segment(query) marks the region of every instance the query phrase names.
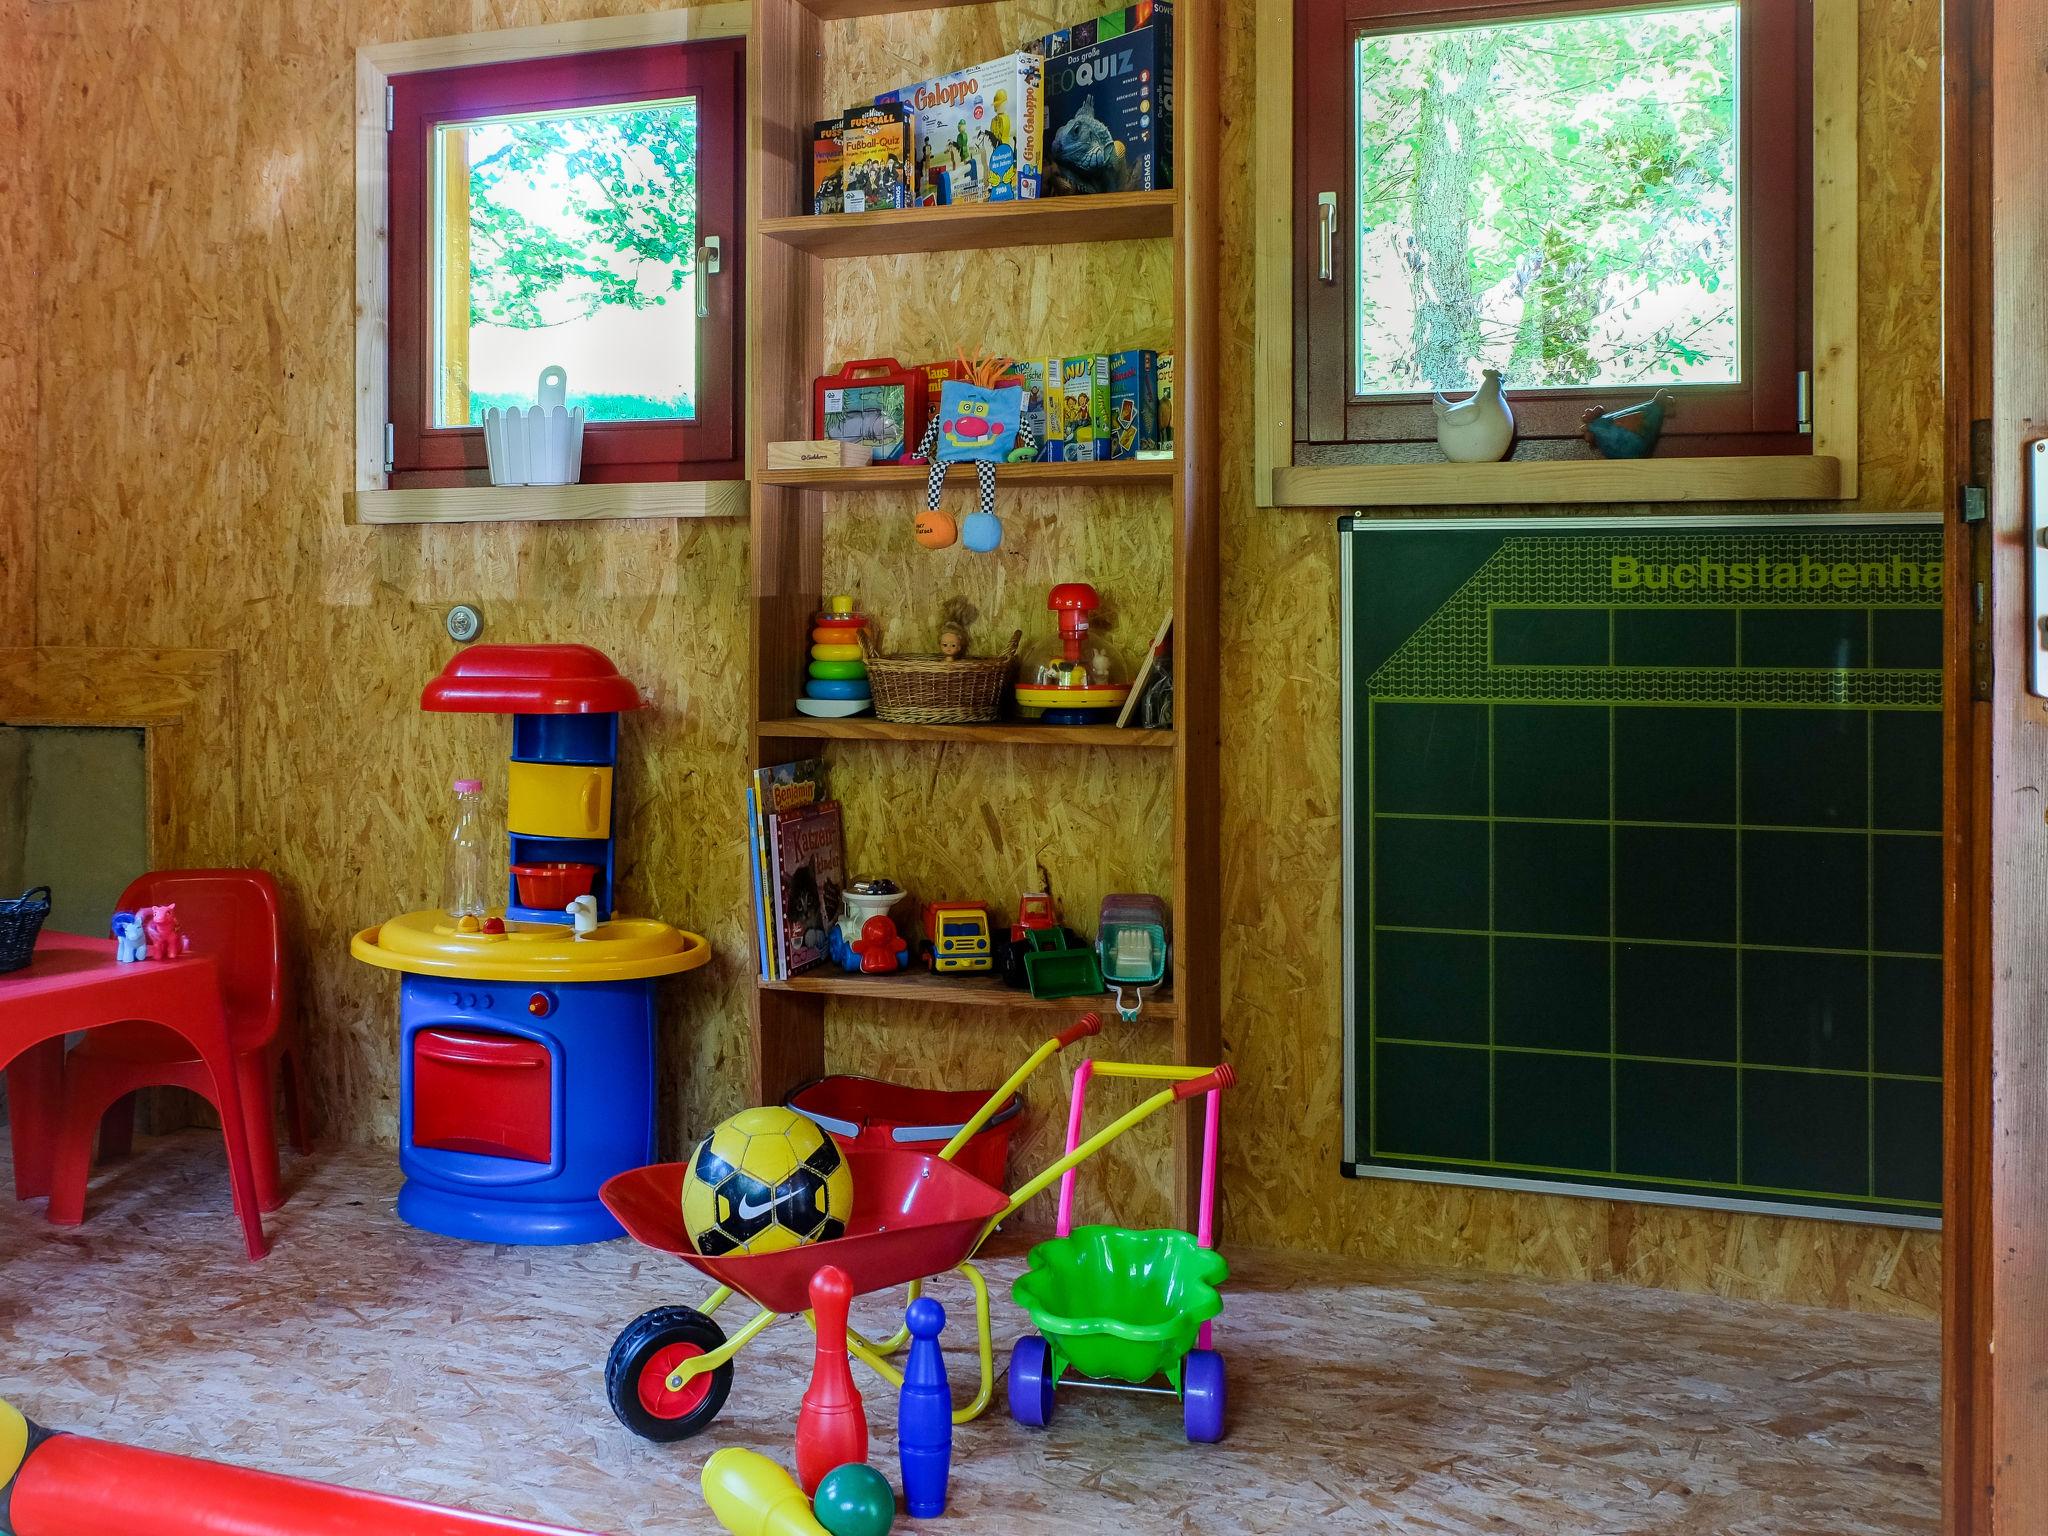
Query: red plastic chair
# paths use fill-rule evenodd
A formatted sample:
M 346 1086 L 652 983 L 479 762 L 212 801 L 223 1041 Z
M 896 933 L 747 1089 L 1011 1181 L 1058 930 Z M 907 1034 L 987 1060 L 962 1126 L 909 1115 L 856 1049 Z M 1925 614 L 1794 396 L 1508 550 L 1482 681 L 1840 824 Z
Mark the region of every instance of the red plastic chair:
M 236 1060 L 258 1205 L 267 1213 L 283 1205 L 274 1116 L 275 1080 L 281 1076 L 294 1149 L 308 1152 L 299 1044 L 278 889 L 271 875 L 260 870 L 208 869 L 153 871 L 133 881 L 121 897 L 122 910 L 173 903 L 192 953 L 215 957 Z M 53 1162 L 48 1220 L 69 1226 L 81 1222 L 97 1129 L 102 1156 L 125 1155 L 132 1143 L 135 1091 L 147 1087 L 175 1085 L 214 1101 L 210 1073 L 185 1042 L 157 1025 L 136 1022 L 92 1030 L 64 1059 L 62 1107 Z

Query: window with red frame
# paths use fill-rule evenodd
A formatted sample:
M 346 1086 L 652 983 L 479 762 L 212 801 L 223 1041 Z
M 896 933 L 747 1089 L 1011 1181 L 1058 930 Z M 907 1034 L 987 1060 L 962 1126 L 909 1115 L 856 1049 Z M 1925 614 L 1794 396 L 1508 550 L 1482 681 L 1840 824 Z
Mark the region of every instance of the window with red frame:
M 1577 439 L 1584 415 L 1672 391 L 1664 433 L 1673 454 L 1806 453 L 1811 322 L 1811 18 L 1808 0 L 1721 0 L 1647 7 L 1478 0 L 1297 0 L 1295 398 L 1297 463 L 1367 462 L 1435 457 L 1431 393 L 1471 390 L 1485 368 L 1499 369 L 1515 411 L 1522 458 L 1591 454 Z
M 593 53 L 397 76 L 391 81 L 389 359 L 391 485 L 398 487 L 484 483 L 483 410 L 493 405 L 532 404 L 543 367 L 566 368 L 570 403 L 586 410 L 582 479 L 592 482 L 730 478 L 742 474 L 743 152 L 743 43 L 724 40 Z

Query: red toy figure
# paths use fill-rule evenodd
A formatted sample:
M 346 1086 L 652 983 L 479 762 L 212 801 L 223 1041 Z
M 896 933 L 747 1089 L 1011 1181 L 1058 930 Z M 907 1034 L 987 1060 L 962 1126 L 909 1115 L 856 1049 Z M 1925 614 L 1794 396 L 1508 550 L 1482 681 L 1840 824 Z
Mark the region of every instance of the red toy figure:
M 860 958 L 860 971 L 869 974 L 892 974 L 908 966 L 908 946 L 888 914 L 878 914 L 867 919 L 862 926 L 861 937 L 851 947 Z
M 867 1460 L 868 1433 L 863 1404 L 850 1372 L 847 1348 L 847 1331 L 852 1289 L 848 1274 L 834 1265 L 821 1266 L 813 1275 L 808 1288 L 817 1332 L 814 1374 L 801 1403 L 795 1440 L 797 1478 L 806 1496 L 812 1495 L 827 1472 L 846 1463 L 863 1463 Z
M 140 907 L 134 915 L 141 925 L 143 936 L 143 958 L 150 960 L 163 960 L 179 958 L 189 951 L 189 938 L 182 933 L 177 922 L 175 904 Z

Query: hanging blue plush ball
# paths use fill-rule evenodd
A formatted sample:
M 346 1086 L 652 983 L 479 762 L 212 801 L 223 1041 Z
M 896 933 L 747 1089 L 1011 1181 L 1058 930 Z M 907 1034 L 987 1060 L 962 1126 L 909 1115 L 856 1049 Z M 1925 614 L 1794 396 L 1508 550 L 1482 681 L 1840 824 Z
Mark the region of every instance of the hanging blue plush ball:
M 1002 522 L 993 514 L 977 511 L 968 515 L 960 525 L 961 541 L 967 549 L 980 553 L 992 552 L 1000 546 L 1002 537 Z

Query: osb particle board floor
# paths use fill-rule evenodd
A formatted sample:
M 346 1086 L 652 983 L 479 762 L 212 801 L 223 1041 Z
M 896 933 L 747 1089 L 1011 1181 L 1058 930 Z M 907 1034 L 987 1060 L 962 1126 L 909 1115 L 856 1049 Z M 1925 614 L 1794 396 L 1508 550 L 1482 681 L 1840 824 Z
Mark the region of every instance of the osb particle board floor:
M 1362 1272 L 1340 1261 L 1239 1254 L 1219 1341 L 1232 1368 L 1232 1436 L 1219 1448 L 1186 1445 L 1174 1404 L 1115 1393 L 1063 1393 L 1050 1431 L 1020 1429 L 997 1407 L 958 1435 L 950 1516 L 897 1528 L 958 1532 L 1335 1532 L 1861 1536 L 1937 1529 L 1939 1340 L 1934 1325 L 1605 1286 L 1559 1286 L 1448 1272 Z M 602 1360 L 616 1329 L 644 1308 L 698 1296 L 693 1275 L 626 1242 L 557 1251 L 476 1247 L 411 1231 L 391 1215 L 398 1175 L 388 1154 L 331 1150 L 287 1169 L 293 1199 L 271 1219 L 272 1257 L 250 1265 L 230 1223 L 218 1144 L 192 1132 L 156 1141 L 97 1177 L 83 1228 L 50 1229 L 40 1203 L 0 1199 L 0 1394 L 49 1426 L 607 1533 L 715 1532 L 695 1489 L 701 1459 L 717 1445 L 744 1444 L 790 1461 L 789 1431 L 810 1361 L 802 1325 L 781 1323 L 740 1356 L 732 1400 L 709 1434 L 680 1446 L 655 1447 L 624 1432 L 602 1402 Z M 894 1477 L 894 1403 L 862 1368 L 875 1462 Z M 1006 1300 L 1016 1258 L 988 1262 L 1001 1361 L 1024 1319 Z M 972 1358 L 947 1352 L 957 1391 Z M 966 1299 L 955 1281 L 938 1292 L 949 1307 Z

